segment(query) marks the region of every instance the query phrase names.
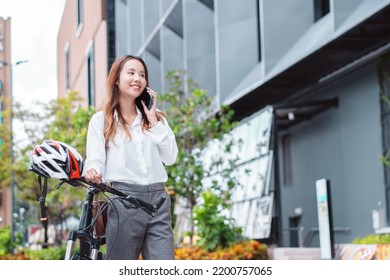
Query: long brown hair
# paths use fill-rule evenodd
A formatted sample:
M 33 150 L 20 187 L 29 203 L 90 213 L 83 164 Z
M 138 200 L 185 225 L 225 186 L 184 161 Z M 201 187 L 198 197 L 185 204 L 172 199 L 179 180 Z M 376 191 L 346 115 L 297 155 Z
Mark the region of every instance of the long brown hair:
M 112 65 L 107 79 L 106 86 L 106 100 L 103 109 L 105 123 L 104 128 L 105 145 L 107 149 L 108 147 L 109 140 L 115 141 L 113 140 L 117 130 L 117 125 L 119 121 L 124 127 L 128 124 L 124 117 L 123 117 L 119 101 L 119 91 L 117 83 L 119 79 L 120 73 L 124 65 L 128 60 L 135 59 L 142 63 L 144 67 L 145 71 L 146 87 L 149 83 L 148 76 L 148 70 L 146 64 L 142 58 L 136 56 L 128 55 L 124 55 L 116 60 Z M 140 111 L 142 115 L 142 129 L 145 130 L 150 128 L 150 124 L 147 118 L 144 110 L 142 106 L 137 106 Z M 165 115 L 163 112 L 157 111 L 157 119 L 162 120 Z M 131 138 L 130 131 L 125 129 L 125 132 L 128 137 Z M 115 112 L 117 112 L 118 122 L 115 120 L 114 115 Z

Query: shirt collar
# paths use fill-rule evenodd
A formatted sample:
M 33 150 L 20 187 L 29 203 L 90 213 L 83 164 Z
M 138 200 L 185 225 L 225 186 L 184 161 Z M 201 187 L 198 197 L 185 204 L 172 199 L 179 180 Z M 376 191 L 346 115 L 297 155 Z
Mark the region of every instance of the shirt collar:
M 139 125 L 141 122 L 142 118 L 142 114 L 138 107 L 136 105 L 136 108 L 137 116 L 133 122 L 132 126 Z M 118 115 L 118 114 L 117 110 L 114 110 L 114 114 L 113 115 L 114 119 L 117 123 L 119 122 Z

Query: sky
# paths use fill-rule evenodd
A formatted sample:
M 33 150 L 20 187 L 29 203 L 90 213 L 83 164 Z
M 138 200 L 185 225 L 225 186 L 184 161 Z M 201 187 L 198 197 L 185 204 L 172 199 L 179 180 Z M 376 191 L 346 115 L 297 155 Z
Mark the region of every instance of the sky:
M 27 107 L 35 100 L 45 101 L 57 98 L 57 70 L 56 66 L 57 50 L 56 43 L 58 31 L 65 3 L 65 0 L 0 0 L 0 17 L 7 18 L 11 18 L 11 63 L 15 63 L 22 60 L 28 60 L 28 62 L 14 66 L 12 72 L 12 92 L 14 100 L 19 102 Z
M 12 94 L 14 102 L 19 102 L 23 108 L 34 111 L 41 107 L 34 106 L 35 101 L 47 102 L 57 98 L 57 36 L 66 0 L 0 0 L 0 17 L 5 18 L 11 18 L 11 59 L 10 63 L 14 64 L 19 61 L 27 60 L 27 62 L 12 67 Z M 15 142 L 22 143 L 29 139 L 23 130 L 23 124 L 14 119 L 13 124 L 13 129 Z

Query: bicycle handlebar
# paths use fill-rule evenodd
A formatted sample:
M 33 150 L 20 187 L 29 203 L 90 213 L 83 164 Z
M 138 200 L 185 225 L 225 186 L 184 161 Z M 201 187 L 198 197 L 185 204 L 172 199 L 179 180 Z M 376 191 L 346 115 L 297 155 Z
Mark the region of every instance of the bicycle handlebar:
M 104 183 L 97 184 L 92 182 L 87 181 L 84 177 L 80 177 L 79 179 L 74 179 L 81 183 L 84 183 L 94 187 L 100 191 L 105 192 L 109 192 L 109 193 L 117 195 L 121 197 L 135 206 L 140 208 L 149 214 L 153 216 L 155 215 L 155 214 L 166 200 L 166 198 L 162 196 L 158 202 L 157 204 L 151 204 L 143 200 L 131 195 L 128 195 Z M 74 186 L 74 182 L 70 182 L 71 185 Z

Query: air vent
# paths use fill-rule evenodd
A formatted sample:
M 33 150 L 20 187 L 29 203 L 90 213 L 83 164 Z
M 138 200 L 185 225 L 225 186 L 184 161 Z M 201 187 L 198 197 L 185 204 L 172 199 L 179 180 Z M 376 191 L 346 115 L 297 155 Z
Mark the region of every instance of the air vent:
M 289 134 L 282 136 L 282 153 L 283 173 L 283 180 L 284 186 L 289 187 L 291 187 L 293 182 L 292 181 L 292 176 L 291 155 L 291 138 L 290 134 Z

